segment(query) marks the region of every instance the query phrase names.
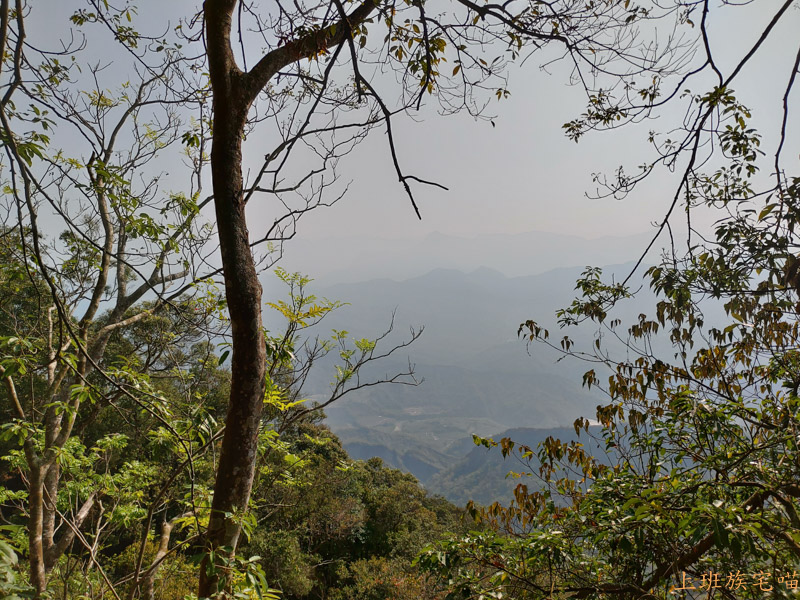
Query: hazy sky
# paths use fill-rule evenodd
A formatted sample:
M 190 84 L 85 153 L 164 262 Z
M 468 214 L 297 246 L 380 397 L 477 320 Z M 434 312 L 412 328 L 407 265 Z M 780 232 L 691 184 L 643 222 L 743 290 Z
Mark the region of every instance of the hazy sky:
M 594 172 L 611 173 L 620 163 L 632 168 L 653 156 L 646 138 L 649 130 L 666 131 L 678 125 L 685 103 L 675 105 L 655 120 L 613 131 L 587 135 L 577 144 L 567 139 L 560 125 L 578 116 L 584 109 L 583 91 L 568 85 L 567 64 L 552 66 L 550 74 L 540 71 L 535 55 L 522 68 L 511 67 L 510 99 L 491 102 L 488 110 L 498 115 L 495 126 L 463 115 L 441 118 L 427 110 L 419 123 L 405 118 L 396 132 L 401 157 L 408 172 L 448 185 L 449 193 L 420 185 L 415 188 L 424 220 L 418 221 L 393 171 L 384 132 L 375 132 L 342 167 L 344 178 L 353 180 L 350 194 L 336 208 L 308 216 L 302 226 L 301 236 L 364 235 L 399 237 L 416 236 L 435 231 L 464 235 L 537 230 L 568 233 L 589 237 L 645 232 L 662 217 L 674 194 L 675 176 L 661 170 L 625 201 L 587 199 L 585 193 L 595 189 L 591 176 Z M 754 110 L 755 124 L 761 127 L 768 155 L 775 145 L 782 93 L 789 74 L 800 23 L 800 9 L 796 6 L 762 51 L 762 57 L 744 72 L 735 88 L 741 100 Z M 780 1 L 759 0 L 746 7 L 715 7 L 709 27 L 721 67 L 735 65 L 758 36 Z M 785 156 L 798 158 L 798 140 L 791 137 Z M 677 215 L 676 226 L 680 230 L 681 217 Z
M 394 123 L 400 159 L 406 172 L 449 186 L 448 192 L 420 185 L 414 187 L 423 217 L 418 221 L 393 171 L 384 129 L 378 129 L 339 165 L 343 181 L 352 181 L 349 194 L 335 207 L 304 217 L 297 241 L 335 236 L 420 237 L 434 231 L 469 236 L 491 233 L 516 233 L 535 230 L 568 233 L 589 238 L 647 232 L 653 222 L 661 219 L 674 194 L 675 176 L 659 170 L 626 201 L 586 199 L 585 193 L 594 189 L 591 177 L 594 172 L 610 173 L 620 164 L 635 166 L 653 157 L 646 139 L 648 130 L 666 131 L 678 125 L 684 104 L 674 104 L 657 119 L 615 131 L 587 135 L 577 145 L 564 136 L 560 125 L 582 113 L 585 101 L 580 89 L 568 85 L 568 64 L 558 64 L 543 73 L 535 55 L 524 66 L 510 68 L 510 99 L 490 102 L 488 111 L 496 115 L 495 126 L 463 115 L 441 118 L 432 106 L 423 110 L 415 119 L 400 116 Z M 753 108 L 765 138 L 765 151 L 773 149 L 780 108 L 781 87 L 787 82 L 800 22 L 800 9 L 795 5 L 762 51 L 762 57 L 745 71 L 736 87 L 740 99 Z M 723 6 L 719 0 L 714 2 L 710 22 L 711 41 L 721 65 L 726 68 L 738 61 L 755 41 L 780 1 L 758 0 L 742 7 Z M 69 26 L 66 16 L 83 3 L 41 0 L 31 4 L 38 18 L 29 35 L 66 36 Z M 192 13 L 195 3 L 142 0 L 138 5 L 139 27 L 150 25 L 161 29 Z M 275 217 L 268 203 L 251 208 L 254 217 L 251 229 L 255 234 Z M 254 137 L 245 146 L 251 157 L 260 155 L 275 142 Z M 797 158 L 799 135 L 790 136 L 785 156 Z M 696 91 L 704 88 L 700 80 L 693 85 Z M 676 214 L 676 226 L 680 232 L 681 216 Z

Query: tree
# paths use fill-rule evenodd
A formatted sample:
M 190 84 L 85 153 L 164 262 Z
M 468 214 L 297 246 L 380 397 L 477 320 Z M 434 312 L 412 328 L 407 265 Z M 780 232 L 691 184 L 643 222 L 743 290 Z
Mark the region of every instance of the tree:
M 88 427 L 100 411 L 86 409 L 130 401 L 169 427 L 159 393 L 141 380 L 150 363 L 109 365 L 108 346 L 114 335 L 145 321 L 161 310 L 184 312 L 183 321 L 199 328 L 210 314 L 187 293 L 202 266 L 195 255 L 209 236 L 197 227 L 198 192 L 166 194 L 159 190 L 163 173 L 147 174 L 148 165 L 171 147 L 181 144 L 175 107 L 190 101 L 183 97 L 175 60 L 165 57 L 155 69 L 113 93 L 99 86 L 100 65 L 79 76 L 80 65 L 73 60 L 81 45 L 76 43 L 53 54 L 26 46 L 25 21 L 28 8 L 21 2 L 0 4 L 0 47 L 3 51 L 4 92 L 0 105 L 2 127 L 5 215 L 17 215 L 3 234 L 6 253 L 11 259 L 3 270 L 29 298 L 25 317 L 4 322 L 2 373 L 14 420 L 5 431 L 23 443 L 27 478 L 28 548 L 32 583 L 38 596 L 45 593 L 48 574 L 73 541 L 87 542 L 79 532 L 100 498 L 91 487 L 76 494 L 76 512 L 67 518 L 59 509 L 58 500 L 62 485 L 62 465 L 73 441 L 74 429 Z M 73 153 L 52 150 L 52 142 L 73 126 L 80 134 Z M 81 76 L 95 77 L 96 87 L 80 92 L 74 87 Z M 60 221 L 54 237 L 43 233 L 42 222 Z
M 546 343 L 562 354 L 594 363 L 584 376 L 584 385 L 602 389 L 610 401 L 596 410 L 599 432 L 583 417 L 575 422 L 576 441 L 548 439 L 536 449 L 517 445 L 511 440 L 477 440 L 524 460 L 529 481 L 518 486 L 510 506 L 472 507 L 474 516 L 494 528 L 491 532 L 451 540 L 427 551 L 420 560 L 427 569 L 449 580 L 450 597 L 585 598 L 692 598 L 716 595 L 740 598 L 792 598 L 798 586 L 797 564 L 800 557 L 798 414 L 798 345 L 797 226 L 800 177 L 785 168 L 784 152 L 792 109 L 789 101 L 800 65 L 800 51 L 787 57 L 780 102 L 784 111 L 770 150 L 751 122 L 755 119 L 730 88 L 785 16 L 791 3 L 783 3 L 743 59 L 724 76 L 707 45 L 705 68 L 716 74 L 713 89 L 693 94 L 682 134 L 657 146 L 669 166 L 685 159 L 673 207 L 683 198 L 688 216 L 703 208 L 718 211 L 712 234 L 693 228 L 683 253 L 673 241 L 657 264 L 646 271 L 646 280 L 657 296 L 653 317 L 644 314 L 626 327 L 614 316 L 613 307 L 633 294 L 627 283 L 604 282 L 599 268 L 588 269 L 577 284 L 580 297 L 558 314 L 562 328 L 595 322 L 599 329 L 592 348 L 578 348 L 567 335 L 553 343 L 548 332 L 531 319 L 519 327 L 528 341 Z M 621 177 L 609 186 L 612 193 L 625 190 L 640 179 Z M 704 3 L 700 26 L 705 38 L 709 8 Z M 659 224 L 659 233 L 670 226 L 667 218 Z
M 225 338 L 228 325 L 214 279 L 220 268 L 206 259 L 213 232 L 201 213 L 214 197 L 201 197 L 210 122 L 204 115 L 208 98 L 194 61 L 180 54 L 180 39 L 159 47 L 130 27 L 134 9 L 98 3 L 65 15 L 76 28 L 109 36 L 133 66 L 126 74 L 83 59 L 87 46 L 77 38 L 51 52 L 46 42 L 28 40 L 25 26 L 34 8 L 21 1 L 0 3 L 3 93 L 0 103 L 4 225 L 0 234 L 2 298 L 0 302 L 0 367 L 3 426 L 3 484 L 0 500 L 11 528 L 2 541 L 27 555 L 34 595 L 43 597 L 56 586 L 65 591 L 96 586 L 100 594 L 152 597 L 155 578 L 197 542 L 208 520 L 209 477 L 226 410 L 218 398 L 232 385 L 213 346 Z M 314 346 L 293 360 L 298 324 L 289 309 L 287 329 L 275 337 L 263 367 L 276 381 L 273 392 L 279 396 L 323 353 L 339 349 L 344 367 L 328 401 L 375 380 L 359 380 L 359 367 L 386 354 L 374 343 L 363 342 L 353 350 L 345 338 Z M 262 242 L 279 244 L 301 213 L 320 203 L 311 195 L 306 203 L 279 215 Z M 312 323 L 331 309 L 299 293 L 288 305 Z M 183 160 L 184 175 L 177 192 L 162 164 Z M 133 562 L 115 564 L 107 554 L 129 549 Z M 265 417 L 286 420 L 280 403 Z M 388 379 L 414 383 L 410 373 Z M 277 383 L 278 372 L 288 372 L 289 382 Z M 276 260 L 273 254 L 261 266 L 266 269 Z M 8 578 L 9 593 L 18 589 Z

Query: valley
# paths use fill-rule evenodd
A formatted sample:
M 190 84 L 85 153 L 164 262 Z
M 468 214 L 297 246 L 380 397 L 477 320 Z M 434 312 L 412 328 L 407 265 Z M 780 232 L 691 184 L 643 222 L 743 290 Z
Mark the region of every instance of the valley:
M 602 392 L 581 387 L 581 376 L 591 365 L 575 360 L 559 360 L 560 353 L 540 345 L 528 346 L 516 336 L 519 324 L 530 317 L 550 328 L 554 339 L 560 339 L 554 311 L 572 301 L 574 284 L 583 268 L 565 267 L 527 276 L 509 277 L 490 267 L 481 267 L 470 272 L 441 268 L 401 281 L 384 278 L 332 285 L 311 291 L 321 297 L 348 303 L 327 316 L 314 333 L 323 338 L 332 329 L 346 329 L 348 338 L 377 337 L 391 324 L 393 329 L 384 341 L 389 345 L 407 338 L 408 327 L 425 327 L 422 336 L 398 355 L 393 355 L 365 374 L 377 377 L 407 369 L 410 362 L 420 383 L 416 386 L 387 384 L 358 390 L 326 408 L 327 423 L 353 458 L 365 460 L 377 455 L 391 466 L 410 472 L 431 491 L 461 505 L 469 499 L 486 503 L 498 500 L 507 501 L 514 484 L 503 477 L 507 471 L 497 450 L 489 453 L 473 444 L 472 435 L 519 438 L 520 442 L 534 445 L 549 435 L 566 439 L 577 416 L 594 417 L 595 407 L 606 400 Z M 311 401 L 323 399 L 333 377 L 333 360 L 323 360 L 307 382 L 306 392 Z M 626 304 L 620 318 L 629 321 L 636 317 L 638 306 L 650 298 L 643 293 L 640 299 Z M 575 337 L 578 344 L 591 344 L 596 331 L 586 326 Z M 624 274 L 631 264 L 606 267 L 609 276 Z

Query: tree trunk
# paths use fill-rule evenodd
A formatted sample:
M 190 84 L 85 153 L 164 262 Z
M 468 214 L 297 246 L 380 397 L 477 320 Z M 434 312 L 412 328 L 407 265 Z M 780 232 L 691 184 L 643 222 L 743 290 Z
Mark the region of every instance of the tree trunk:
M 46 476 L 47 468 L 39 464 L 31 465 L 30 474 L 29 499 L 29 522 L 28 526 L 30 579 L 34 589 L 36 599 L 42 598 L 46 591 L 46 580 L 43 538 L 43 507 L 44 480 Z
M 48 574 L 52 569 L 57 559 L 54 555 L 55 544 L 56 514 L 56 508 L 60 475 L 60 468 L 56 460 L 49 467 L 43 482 L 43 522 L 42 539 L 45 562 L 45 570 Z
M 201 566 L 199 598 L 218 597 L 224 590 L 218 553 L 222 547 L 228 557 L 235 553 L 241 529 L 240 516 L 247 510 L 257 459 L 258 435 L 265 391 L 266 351 L 261 314 L 261 289 L 249 241 L 243 191 L 241 143 L 249 109 L 259 93 L 280 68 L 342 43 L 347 37 L 353 25 L 363 22 L 377 8 L 376 0 L 365 0 L 344 19 L 328 27 L 313 31 L 266 53 L 247 74 L 237 67 L 230 41 L 232 20 L 237 0 L 206 0 L 203 5 L 210 80 L 213 97 L 213 132 L 211 156 L 212 181 L 226 295 L 232 330 L 231 390 L 210 518 L 205 543 L 207 554 Z
M 158 547 L 150 568 L 142 581 L 142 600 L 155 600 L 155 579 L 160 566 L 160 561 L 167 555 L 172 530 L 174 526 L 174 521 L 165 521 L 162 525 L 162 529 Z
M 242 528 L 237 516 L 247 510 L 256 465 L 259 428 L 265 391 L 266 353 L 261 314 L 261 289 L 249 241 L 243 192 L 241 142 L 250 101 L 241 88 L 241 73 L 228 53 L 221 59 L 209 48 L 210 70 L 214 95 L 213 107 L 214 123 L 211 156 L 212 181 L 227 303 L 231 324 L 232 338 L 231 389 L 214 491 L 211 514 L 205 541 L 207 554 L 201 567 L 198 597 L 217 597 L 225 588 L 225 575 L 216 554 L 221 551 L 230 557 L 235 551 Z M 212 11 L 206 1 L 207 28 L 223 27 L 230 31 L 230 13 Z M 209 47 L 219 42 L 209 35 Z M 212 551 L 216 568 L 212 570 L 210 562 Z

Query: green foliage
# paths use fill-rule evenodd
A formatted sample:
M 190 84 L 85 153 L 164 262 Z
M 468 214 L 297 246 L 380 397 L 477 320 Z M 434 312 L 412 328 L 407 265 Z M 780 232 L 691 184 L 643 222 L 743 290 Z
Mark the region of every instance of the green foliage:
M 270 442 L 253 494 L 258 526 L 243 551 L 259 556 L 268 581 L 282 590 L 283 598 L 294 599 L 326 597 L 331 594 L 343 600 L 367 593 L 369 598 L 391 589 L 390 599 L 436 598 L 411 565 L 411 560 L 423 546 L 448 533 L 461 531 L 460 511 L 442 499 L 429 497 L 412 476 L 385 467 L 378 458 L 365 463 L 350 461 L 335 435 L 313 420 L 304 420 L 284 433 L 278 444 Z
M 331 600 L 409 600 L 415 598 L 437 600 L 441 597 L 430 582 L 409 570 L 406 562 L 395 559 L 388 559 L 384 557 L 375 557 L 355 561 L 349 564 L 342 564 L 337 572 L 337 576 L 340 582 L 338 586 L 332 589 L 330 596 Z
M 21 575 L 17 552 L 13 546 L 0 537 L 0 595 L 7 600 L 22 600 L 27 597 L 31 596 L 32 588 L 25 583 Z
M 255 194 L 274 194 L 286 209 L 259 243 L 289 239 L 299 216 L 325 203 L 322 192 L 339 179 L 333 168 L 381 119 L 386 123 L 391 155 L 399 180 L 414 203 L 410 183 L 431 183 L 401 171 L 389 122 L 394 114 L 358 69 L 359 53 L 371 52 L 368 28 L 385 27 L 381 51 L 398 70 L 402 110 L 436 92 L 445 110 L 482 111 L 476 89 L 508 98 L 504 64 L 522 58 L 525 44 L 559 43 L 596 75 L 624 63 L 612 86 L 652 102 L 658 95 L 661 60 L 648 48 L 639 59 L 636 45 L 607 46 L 606 33 L 652 17 L 650 11 L 624 1 L 567 3 L 562 18 L 538 2 L 524 8 L 466 3 L 432 18 L 422 2 L 362 4 L 359 8 L 290 6 L 273 19 L 240 10 L 275 47 L 259 68 L 237 72 L 234 87 L 216 85 L 233 73 L 227 67 L 217 78 L 215 51 L 229 44 L 227 3 L 206 2 L 207 18 L 186 18 L 166 35 L 140 34 L 135 6 L 126 1 L 116 6 L 104 0 L 70 12 L 69 25 L 82 32 L 70 40 L 26 39 L 25 23 L 38 4 L 4 5 L 0 144 L 9 229 L 1 231 L 0 282 L 14 291 L 13 299 L 0 298 L 0 359 L 4 424 L 0 500 L 4 520 L 32 534 L 27 551 L 36 595 L 87 598 L 151 596 L 156 581 L 165 597 L 189 596 L 187 579 L 165 580 L 172 568 L 198 572 L 186 562 L 204 536 L 218 460 L 232 376 L 253 389 L 263 381 L 247 381 L 247 369 L 223 370 L 228 354 L 217 355 L 213 344 L 225 335 L 225 303 L 206 281 L 217 273 L 205 258 L 214 225 L 197 223 L 203 207 L 213 200 L 221 217 L 232 199 L 237 211 Z M 325 405 L 362 386 L 388 382 L 416 383 L 412 370 L 380 381 L 362 381 L 364 365 L 393 353 L 377 351 L 379 339 L 350 342 L 341 330 L 330 339 L 308 345 L 297 333 L 324 318 L 338 304 L 303 294 L 308 278 L 277 271 L 290 290 L 289 300 L 269 303 L 286 322 L 277 335 L 267 332 L 267 387 L 263 422 L 246 434 L 259 437 L 257 492 L 248 506 L 250 464 L 232 472 L 245 491 L 223 517 L 234 547 L 241 529 L 248 545 L 257 546 L 261 524 L 289 534 L 282 557 L 308 569 L 286 586 L 323 597 L 342 580 L 340 597 L 423 597 L 431 594 L 403 563 L 433 537 L 455 528 L 453 508 L 424 494 L 414 480 L 373 463 L 351 464 L 335 439 L 308 421 L 318 406 L 303 404 L 301 385 L 315 360 L 333 351 L 340 360 Z M 218 192 L 221 171 L 237 183 L 242 167 L 238 150 L 228 164 L 214 164 L 215 196 L 200 200 L 208 163 L 208 141 L 226 91 L 245 103 L 229 112 L 241 115 L 236 140 L 261 118 L 245 116 L 259 93 L 268 95 L 278 143 L 241 197 L 227 198 Z M 275 598 L 270 581 L 280 579 L 255 552 L 236 555 L 236 547 L 219 548 L 211 531 L 204 564 L 223 572 L 233 598 Z M 732 174 L 750 173 L 758 137 L 741 122 L 745 113 L 723 87 L 697 102 L 728 114 L 734 123 L 720 141 L 741 167 Z M 602 90 L 589 90 L 591 108 L 570 134 L 638 116 Z M 114 37 L 128 67 L 79 60 L 92 29 Z M 308 149 L 322 165 L 286 187 L 283 182 L 294 147 Z M 343 78 L 329 75 L 347 42 L 357 90 L 329 84 Z M 177 158 L 187 159 L 183 189 L 165 191 L 166 166 Z M 227 261 L 230 233 L 222 224 L 219 233 L 229 294 L 233 297 L 238 265 Z M 14 554 L 3 553 L 4 592 L 14 594 Z M 252 266 L 243 216 L 235 229 L 245 265 Z M 264 65 L 277 72 L 298 67 L 298 77 L 264 77 Z M 362 115 L 346 123 L 337 113 L 370 104 Z M 328 108 L 329 125 L 313 132 L 308 127 Z M 657 75 L 642 89 L 627 73 Z M 301 200 L 295 209 L 283 199 L 296 192 Z M 182 42 L 198 45 L 196 51 L 180 53 Z M 246 296 L 258 286 L 252 271 Z M 262 348 L 236 347 L 257 357 Z M 70 141 L 69 151 L 54 146 L 61 139 Z
M 155 582 L 156 596 L 157 600 L 180 600 L 191 597 L 196 590 L 197 566 L 192 562 L 191 558 L 182 553 L 174 553 L 165 559 L 158 572 Z M 133 543 L 115 554 L 109 561 L 108 572 L 115 580 L 121 579 L 133 571 L 139 551 L 139 543 Z M 157 552 L 157 543 L 150 538 L 145 545 L 144 556 L 145 564 L 151 564 Z M 76 589 L 76 593 L 80 591 Z

